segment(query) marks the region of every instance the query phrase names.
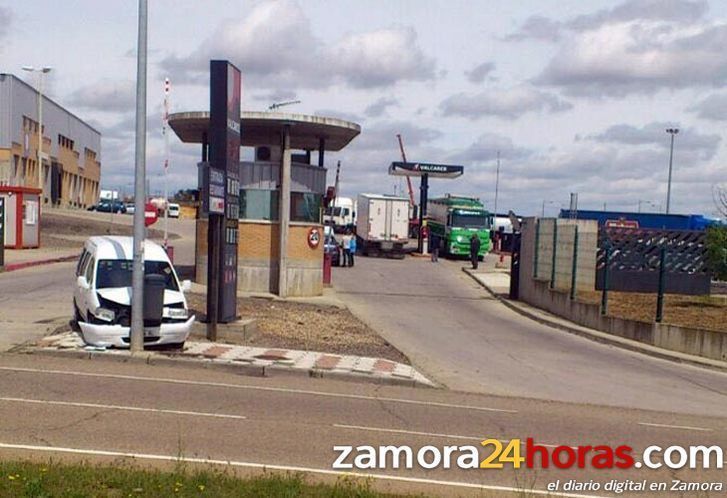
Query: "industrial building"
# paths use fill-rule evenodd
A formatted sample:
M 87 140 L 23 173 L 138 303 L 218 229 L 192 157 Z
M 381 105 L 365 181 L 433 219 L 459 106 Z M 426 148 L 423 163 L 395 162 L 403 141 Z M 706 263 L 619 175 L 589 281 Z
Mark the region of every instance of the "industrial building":
M 326 188 L 325 151 L 340 151 L 361 132 L 358 124 L 334 118 L 274 112 L 243 112 L 241 116 L 241 146 L 254 148 L 254 161 L 240 161 L 240 206 L 238 260 L 238 290 L 248 292 L 271 292 L 284 296 L 306 296 L 321 295 L 323 287 L 323 244 L 309 245 L 309 235 L 312 229 L 322 230 L 322 201 Z M 209 112 L 188 112 L 169 115 L 170 125 L 182 142 L 202 144 L 201 165 L 208 157 Z M 196 274 L 198 282 L 205 283 L 207 272 L 207 219 L 202 212 L 197 220 L 196 255 Z M 313 163 L 313 153 L 317 153 L 317 161 Z
M 101 134 L 88 124 L 44 95 L 42 99 L 42 180 L 39 180 L 38 162 L 39 94 L 37 90 L 12 74 L 0 74 L 0 186 L 42 188 L 43 203 L 56 206 L 85 208 L 96 203 L 99 195 Z

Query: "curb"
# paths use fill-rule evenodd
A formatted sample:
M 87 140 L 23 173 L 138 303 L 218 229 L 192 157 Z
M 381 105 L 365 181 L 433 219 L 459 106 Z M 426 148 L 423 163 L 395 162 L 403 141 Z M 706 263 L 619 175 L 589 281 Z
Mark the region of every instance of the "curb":
M 496 299 L 510 309 L 523 316 L 544 325 L 604 344 L 615 346 L 627 350 L 674 362 L 700 367 L 723 372 L 727 372 L 727 363 L 668 350 L 647 344 L 616 336 L 603 332 L 580 326 L 570 326 L 544 317 L 534 313 L 506 298 L 496 293 L 472 274 L 469 268 L 461 268 L 464 272 Z
M 11 264 L 5 265 L 4 267 L 0 267 L 0 271 L 8 272 L 15 271 L 31 267 L 44 265 L 49 264 L 72 261 L 77 259 L 79 255 L 69 255 L 71 256 L 66 256 L 42 260 L 22 262 Z
M 237 363 L 224 363 L 205 360 L 160 355 L 146 352 L 136 356 L 126 356 L 89 351 L 85 351 L 29 349 L 25 348 L 11 351 L 7 354 L 33 354 L 61 358 L 73 358 L 111 362 L 141 364 L 165 366 L 177 366 L 182 365 L 186 367 L 224 371 L 246 376 L 259 377 L 267 377 L 288 376 L 312 378 L 319 378 L 355 382 L 363 382 L 384 385 L 434 389 L 436 386 L 423 383 L 413 379 L 409 379 L 390 377 L 376 377 L 361 373 L 338 372 L 319 369 L 297 369 L 281 366 L 260 366 Z

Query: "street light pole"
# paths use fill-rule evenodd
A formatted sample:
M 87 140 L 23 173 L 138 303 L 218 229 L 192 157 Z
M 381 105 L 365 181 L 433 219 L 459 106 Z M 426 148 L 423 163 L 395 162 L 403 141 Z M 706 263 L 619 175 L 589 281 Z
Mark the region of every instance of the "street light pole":
M 42 131 L 43 125 L 42 112 L 43 90 L 43 75 L 50 72 L 52 68 L 48 66 L 45 66 L 38 68 L 31 66 L 24 66 L 21 68 L 25 71 L 38 73 L 38 141 L 37 154 L 37 186 L 41 191 L 39 197 L 39 205 L 43 204 L 43 185 L 42 162 L 42 148 L 43 144 Z
M 135 157 L 135 208 L 133 222 L 133 253 L 132 276 L 132 310 L 130 340 L 130 349 L 132 353 L 142 352 L 144 348 L 144 322 L 143 318 L 144 288 L 144 256 L 145 222 L 145 188 L 146 166 L 145 162 L 146 146 L 146 100 L 147 66 L 147 0 L 139 0 L 137 56 L 136 116 Z
M 666 214 L 670 214 L 670 201 L 671 193 L 672 173 L 673 159 L 674 139 L 675 135 L 679 133 L 679 128 L 669 128 L 665 131 L 671 135 L 670 144 L 669 169 L 668 176 L 667 196 L 666 203 Z
M 497 210 L 498 198 L 499 186 L 500 164 L 500 152 L 498 149 L 497 154 L 497 158 L 496 181 L 495 191 L 494 208 L 494 216 L 496 219 L 497 215 Z

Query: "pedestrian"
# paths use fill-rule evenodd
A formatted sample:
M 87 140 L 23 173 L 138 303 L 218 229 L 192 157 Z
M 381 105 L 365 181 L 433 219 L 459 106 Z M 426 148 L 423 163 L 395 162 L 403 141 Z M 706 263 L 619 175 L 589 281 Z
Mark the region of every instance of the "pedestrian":
M 355 233 L 351 233 L 350 237 L 349 250 L 349 266 L 352 267 L 354 266 L 354 256 L 356 252 L 357 244 L 356 236 Z
M 430 230 L 429 235 L 429 250 L 431 257 L 431 262 L 438 262 L 438 258 L 440 246 L 440 239 L 438 235 L 434 232 Z
M 344 267 L 348 266 L 350 255 L 350 243 L 351 237 L 349 232 L 345 232 L 341 239 L 342 259 L 342 266 Z
M 478 267 L 478 263 L 480 246 L 480 240 L 477 234 L 473 233 L 470 239 L 470 256 L 473 268 L 475 271 Z

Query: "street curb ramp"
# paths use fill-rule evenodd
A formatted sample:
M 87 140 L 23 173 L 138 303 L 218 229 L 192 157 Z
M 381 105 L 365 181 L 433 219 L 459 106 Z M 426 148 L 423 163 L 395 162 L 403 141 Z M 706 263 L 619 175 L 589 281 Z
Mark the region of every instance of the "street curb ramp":
M 462 271 L 469 276 L 495 298 L 511 310 L 525 317 L 544 325 L 601 343 L 644 354 L 657 358 L 723 372 L 727 372 L 727 363 L 678 352 L 668 350 L 584 327 L 574 324 L 563 323 L 566 319 L 554 316 L 547 312 L 538 308 L 536 313 L 529 310 L 530 306 L 521 304 L 497 293 L 486 284 L 479 280 L 470 268 L 463 267 Z

